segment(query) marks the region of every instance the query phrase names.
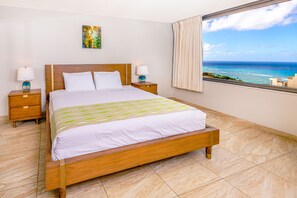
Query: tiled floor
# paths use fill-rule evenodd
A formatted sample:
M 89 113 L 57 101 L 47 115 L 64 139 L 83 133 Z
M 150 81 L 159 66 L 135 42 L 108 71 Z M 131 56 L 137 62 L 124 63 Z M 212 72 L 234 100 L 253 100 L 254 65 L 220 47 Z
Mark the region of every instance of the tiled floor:
M 204 149 L 121 172 L 84 182 L 67 188 L 67 197 L 90 197 L 109 198 L 125 197 L 129 198 L 138 197 L 168 198 L 173 197 L 187 198 L 191 197 L 222 198 L 228 197 L 233 198 L 250 197 L 269 198 L 273 197 L 280 198 L 297 198 L 297 143 L 279 136 L 271 134 L 267 128 L 210 110 L 202 108 L 208 114 L 207 123 L 221 129 L 221 144 L 213 148 L 213 157 L 210 161 L 204 157 Z M 37 126 L 33 121 L 20 123 L 16 129 L 12 128 L 10 123 L 0 121 L 0 197 L 58 197 L 57 191 L 45 192 L 45 122 Z

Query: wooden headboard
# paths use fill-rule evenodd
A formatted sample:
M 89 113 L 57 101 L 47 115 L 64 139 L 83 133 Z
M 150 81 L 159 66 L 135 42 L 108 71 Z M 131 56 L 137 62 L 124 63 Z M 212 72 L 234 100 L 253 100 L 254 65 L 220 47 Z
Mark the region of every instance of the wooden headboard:
M 89 71 L 94 72 L 107 71 L 105 72 L 119 71 L 121 78 L 122 84 L 125 85 L 130 85 L 131 83 L 131 64 L 53 64 L 49 65 L 45 65 L 45 69 L 46 89 L 46 95 L 48 99 L 50 91 L 65 89 L 64 80 L 62 74 L 64 72 L 68 73 L 83 72 Z

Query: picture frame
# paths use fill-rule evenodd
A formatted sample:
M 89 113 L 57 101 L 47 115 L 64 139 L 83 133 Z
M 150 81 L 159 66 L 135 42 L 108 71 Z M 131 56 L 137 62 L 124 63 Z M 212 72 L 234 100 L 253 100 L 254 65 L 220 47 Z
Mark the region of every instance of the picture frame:
M 82 48 L 100 49 L 101 49 L 102 45 L 101 32 L 101 28 L 100 26 L 96 26 L 82 25 Z

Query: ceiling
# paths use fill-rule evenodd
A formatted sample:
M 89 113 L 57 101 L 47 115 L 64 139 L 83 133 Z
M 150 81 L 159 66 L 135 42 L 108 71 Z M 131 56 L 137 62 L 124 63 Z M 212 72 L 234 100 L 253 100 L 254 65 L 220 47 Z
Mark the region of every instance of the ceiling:
M 34 9 L 36 13 L 41 14 L 41 11 L 46 12 L 56 12 L 74 14 L 86 14 L 111 17 L 132 19 L 150 21 L 171 23 L 180 20 L 190 17 L 199 15 L 203 15 L 211 13 L 255 1 L 256 0 L 0 0 L 0 4 L 2 12 L 0 15 L 1 18 L 6 18 L 13 14 L 8 7 L 27 8 Z

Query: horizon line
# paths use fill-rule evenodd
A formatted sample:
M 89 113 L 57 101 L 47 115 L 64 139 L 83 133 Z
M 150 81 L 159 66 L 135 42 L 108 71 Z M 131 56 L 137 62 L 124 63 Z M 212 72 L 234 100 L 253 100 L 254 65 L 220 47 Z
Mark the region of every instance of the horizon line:
M 260 63 L 258 62 L 269 63 L 297 63 L 297 61 L 250 61 L 234 60 L 203 60 L 203 62 L 256 62 Z

